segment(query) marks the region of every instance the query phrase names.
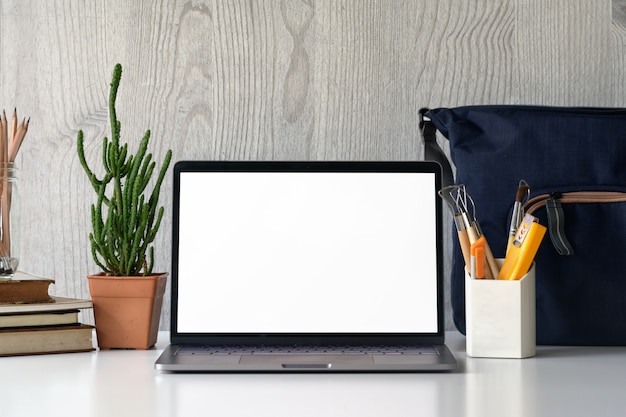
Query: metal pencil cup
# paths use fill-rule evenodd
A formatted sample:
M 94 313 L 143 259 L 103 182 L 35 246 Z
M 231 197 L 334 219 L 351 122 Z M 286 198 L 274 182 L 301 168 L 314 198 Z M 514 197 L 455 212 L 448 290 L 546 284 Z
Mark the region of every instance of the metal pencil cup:
M 506 280 L 472 279 L 466 271 L 465 278 L 466 304 L 466 347 L 467 355 L 473 357 L 508 358 L 525 358 L 534 356 L 536 352 L 535 271 L 535 263 L 522 279 L 510 281 Z

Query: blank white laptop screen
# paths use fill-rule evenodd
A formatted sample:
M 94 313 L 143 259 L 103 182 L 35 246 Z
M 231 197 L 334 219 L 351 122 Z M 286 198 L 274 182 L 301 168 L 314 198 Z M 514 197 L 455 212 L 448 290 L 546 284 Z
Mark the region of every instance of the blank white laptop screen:
M 177 331 L 183 333 L 436 333 L 438 328 L 437 317 L 436 191 L 434 173 L 274 172 L 182 172 L 180 176 L 178 269 L 178 300 Z

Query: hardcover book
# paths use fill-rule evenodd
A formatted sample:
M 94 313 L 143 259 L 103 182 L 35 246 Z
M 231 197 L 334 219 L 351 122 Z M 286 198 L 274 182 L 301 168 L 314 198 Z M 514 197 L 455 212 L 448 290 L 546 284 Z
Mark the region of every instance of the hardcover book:
M 0 303 L 30 303 L 47 302 L 51 300 L 49 293 L 49 286 L 55 282 L 54 280 L 35 276 L 18 270 L 11 279 L 0 279 Z
M 10 329 L 0 329 L 0 356 L 7 356 L 60 353 L 81 352 L 91 351 L 95 350 L 93 346 L 93 326 L 81 324 L 73 325 L 51 326 Z

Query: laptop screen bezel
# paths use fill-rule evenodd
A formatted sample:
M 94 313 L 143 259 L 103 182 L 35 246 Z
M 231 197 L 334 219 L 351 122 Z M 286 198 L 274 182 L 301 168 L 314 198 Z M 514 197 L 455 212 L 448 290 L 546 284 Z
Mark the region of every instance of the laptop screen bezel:
M 265 334 L 235 333 L 186 333 L 178 331 L 178 291 L 179 211 L 180 181 L 182 173 L 193 172 L 347 172 L 432 173 L 435 177 L 433 195 L 441 188 L 441 166 L 435 162 L 427 161 L 227 161 L 190 160 L 177 162 L 174 166 L 173 175 L 171 275 L 171 303 L 170 340 L 172 344 L 198 344 L 231 345 L 262 344 L 286 345 L 302 343 L 304 335 L 308 344 L 412 344 L 416 343 L 433 344 L 444 344 L 443 237 L 442 228 L 442 202 L 440 198 L 435 199 L 436 224 L 437 314 L 437 331 L 433 333 L 359 333 L 339 334 L 317 333 L 269 333 Z

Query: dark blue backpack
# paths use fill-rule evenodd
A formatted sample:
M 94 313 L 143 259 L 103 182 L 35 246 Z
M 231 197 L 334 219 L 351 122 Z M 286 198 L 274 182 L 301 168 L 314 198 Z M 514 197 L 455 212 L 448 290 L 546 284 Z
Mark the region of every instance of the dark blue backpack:
M 527 207 L 551 233 L 543 240 L 536 258 L 537 343 L 555 345 L 626 345 L 626 109 L 594 108 L 571 108 L 497 105 L 493 106 L 470 106 L 454 108 L 422 109 L 420 125 L 424 140 L 426 159 L 437 160 L 444 166 L 444 175 L 452 183 L 452 170 L 436 140 L 437 129 L 449 141 L 451 160 L 456 168 L 456 183 L 465 185 L 476 206 L 476 216 L 496 258 L 504 257 L 513 204 L 519 182 L 522 178 L 529 184 L 536 207 Z M 463 258 L 457 243 L 453 253 L 451 282 L 453 317 L 458 329 L 465 334 L 465 311 Z

